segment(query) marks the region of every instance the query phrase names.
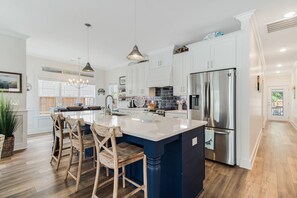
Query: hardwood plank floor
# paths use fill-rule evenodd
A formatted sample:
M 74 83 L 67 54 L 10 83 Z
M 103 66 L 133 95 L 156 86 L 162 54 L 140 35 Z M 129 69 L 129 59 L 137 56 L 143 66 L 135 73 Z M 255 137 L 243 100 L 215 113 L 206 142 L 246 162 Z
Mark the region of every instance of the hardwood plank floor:
M 253 169 L 249 171 L 238 167 L 231 167 L 206 160 L 206 178 L 204 182 L 204 192 L 199 196 L 204 198 L 213 197 L 265 197 L 269 198 L 278 197 L 297 197 L 297 132 L 289 123 L 283 122 L 268 122 L 263 134 Z M 63 158 L 59 171 L 56 172 L 49 162 L 51 152 L 52 138 L 51 133 L 47 135 L 37 136 L 28 138 L 28 149 L 16 153 L 11 157 L 0 160 L 0 197 L 39 197 L 69 197 L 73 198 L 80 197 L 91 197 L 93 187 L 95 172 L 91 172 L 83 176 L 79 191 L 75 193 L 75 181 L 69 178 L 67 182 L 64 181 L 67 160 Z M 99 189 L 97 194 L 103 197 L 112 197 L 112 184 Z M 126 189 L 119 188 L 119 197 L 123 196 L 133 188 L 128 185 Z M 143 193 L 139 192 L 133 197 L 143 197 Z

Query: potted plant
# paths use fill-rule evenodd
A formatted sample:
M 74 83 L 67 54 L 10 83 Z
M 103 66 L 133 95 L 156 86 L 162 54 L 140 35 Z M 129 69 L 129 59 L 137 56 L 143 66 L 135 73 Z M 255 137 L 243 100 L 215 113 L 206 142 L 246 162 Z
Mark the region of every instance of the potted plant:
M 13 134 L 19 126 L 20 122 L 17 117 L 17 113 L 18 112 L 14 111 L 14 108 L 11 103 L 4 98 L 2 94 L 0 96 L 0 134 L 1 134 L 5 135 L 5 139 L 3 145 L 1 158 L 12 156 L 14 147 L 14 139 L 15 139 Z

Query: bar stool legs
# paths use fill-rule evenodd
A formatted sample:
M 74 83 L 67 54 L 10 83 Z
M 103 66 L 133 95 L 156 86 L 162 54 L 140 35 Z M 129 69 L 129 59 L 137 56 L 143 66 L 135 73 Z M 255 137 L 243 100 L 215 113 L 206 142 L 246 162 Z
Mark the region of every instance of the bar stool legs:
M 63 138 L 59 138 L 59 151 L 57 160 L 56 171 L 58 170 L 60 163 L 62 154 L 63 146 Z
M 97 154 L 97 159 L 96 174 L 95 179 L 94 186 L 92 194 L 92 198 L 97 198 L 96 193 L 98 186 L 99 179 L 100 175 L 100 162 L 98 157 L 99 157 Z

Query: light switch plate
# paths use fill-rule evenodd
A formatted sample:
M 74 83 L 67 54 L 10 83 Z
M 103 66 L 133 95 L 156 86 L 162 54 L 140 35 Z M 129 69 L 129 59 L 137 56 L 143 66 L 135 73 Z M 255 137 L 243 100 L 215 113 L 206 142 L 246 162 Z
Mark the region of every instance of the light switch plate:
M 195 146 L 197 143 L 197 137 L 196 137 L 192 139 L 192 146 Z

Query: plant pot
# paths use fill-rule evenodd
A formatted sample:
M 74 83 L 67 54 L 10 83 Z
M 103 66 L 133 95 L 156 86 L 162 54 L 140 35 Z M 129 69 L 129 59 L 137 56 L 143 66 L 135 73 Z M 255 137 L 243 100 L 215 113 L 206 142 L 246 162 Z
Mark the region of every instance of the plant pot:
M 3 158 L 12 156 L 13 155 L 14 145 L 14 141 L 15 139 L 13 135 L 12 137 L 8 137 L 4 140 L 4 144 L 3 145 L 1 157 Z

